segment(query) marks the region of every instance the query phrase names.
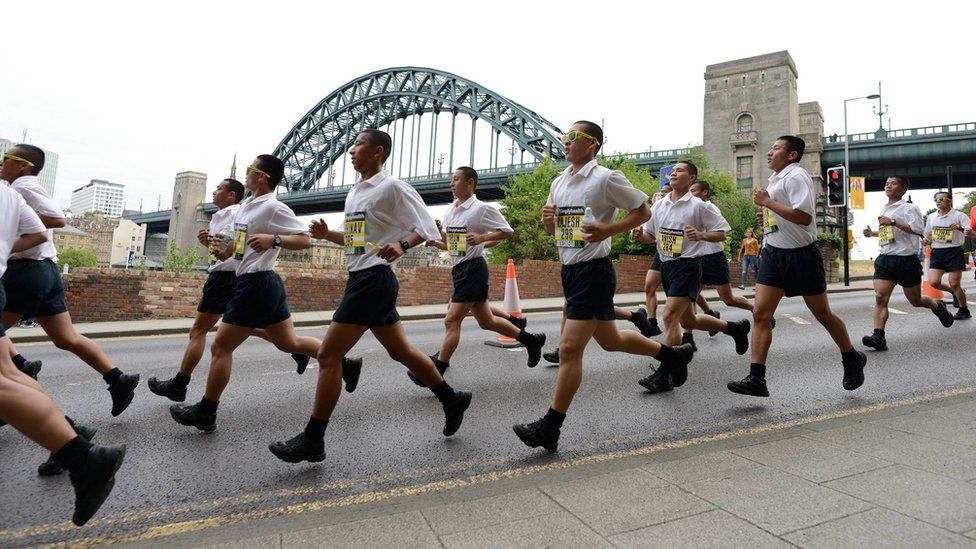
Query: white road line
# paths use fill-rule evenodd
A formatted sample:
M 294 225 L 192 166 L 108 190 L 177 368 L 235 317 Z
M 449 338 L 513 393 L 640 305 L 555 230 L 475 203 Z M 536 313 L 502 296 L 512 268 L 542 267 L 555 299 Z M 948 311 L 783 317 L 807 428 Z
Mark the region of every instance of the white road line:
M 268 372 L 260 374 L 258 375 L 264 376 L 275 375 L 292 374 L 296 374 L 296 370 L 294 368 L 289 370 L 284 371 L 280 371 Z M 314 363 L 310 363 L 307 368 L 307 370 L 318 368 L 318 364 Z
M 896 308 L 888 307 L 888 311 L 893 314 L 905 315 L 909 313 L 897 309 Z
M 783 315 L 787 318 L 788 318 L 797 324 L 802 325 L 809 325 L 812 324 L 808 321 L 802 318 L 793 315 L 787 314 Z

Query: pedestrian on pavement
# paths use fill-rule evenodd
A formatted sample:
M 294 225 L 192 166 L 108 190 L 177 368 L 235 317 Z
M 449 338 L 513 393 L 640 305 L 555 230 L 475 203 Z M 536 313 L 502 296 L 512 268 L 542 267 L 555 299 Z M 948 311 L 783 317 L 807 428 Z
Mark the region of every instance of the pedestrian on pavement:
M 927 279 L 931 287 L 951 293 L 953 304 L 958 309 L 954 316 L 956 320 L 971 318 L 965 291 L 961 286 L 962 272 L 965 268 L 965 257 L 962 246 L 967 234 L 973 234 L 968 216 L 952 208 L 952 198 L 949 192 L 938 192 L 935 198 L 937 210 L 928 216 L 924 230 L 923 246 L 932 246 Z M 943 274 L 948 274 L 948 284 L 942 283 Z
M 369 330 L 394 360 L 403 364 L 430 389 L 442 404 L 445 416 L 443 436 L 452 436 L 460 427 L 472 393 L 453 389 L 443 378 L 431 358 L 408 342 L 396 307 L 399 285 L 391 265 L 412 247 L 426 241 L 439 239 L 440 235 L 419 194 L 413 187 L 391 176 L 383 167 L 392 150 L 392 140 L 387 133 L 374 129 L 367 129 L 359 133 L 349 151 L 350 162 L 360 176 L 346 197 L 344 211 L 345 219 L 342 231 L 330 230 L 323 219 L 312 222 L 310 229 L 314 238 L 324 238 L 345 247 L 345 262 L 349 275 L 344 295 L 317 353 L 320 369 L 311 416 L 304 430 L 289 440 L 274 442 L 269 445 L 270 451 L 283 461 L 294 463 L 304 461 L 317 462 L 325 460 L 324 434 L 341 392 L 341 359 Z
M 741 266 L 741 283 L 738 288 L 744 290 L 747 282 L 747 273 L 752 270 L 754 280 L 758 275 L 758 267 L 759 243 L 755 236 L 752 228 L 748 226 L 745 230 L 745 236 L 741 242 L 739 250 L 739 259 Z

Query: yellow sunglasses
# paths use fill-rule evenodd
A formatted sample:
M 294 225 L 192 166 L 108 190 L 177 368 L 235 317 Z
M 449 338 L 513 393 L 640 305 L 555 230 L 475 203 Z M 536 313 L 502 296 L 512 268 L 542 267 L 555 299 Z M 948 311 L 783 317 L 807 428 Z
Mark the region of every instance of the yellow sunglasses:
M 3 159 L 9 159 L 26 163 L 30 167 L 35 167 L 35 164 L 32 162 L 23 158 L 7 153 L 3 154 Z
M 247 173 L 253 172 L 258 173 L 267 177 L 270 179 L 270 175 L 264 171 L 260 169 L 250 166 L 248 166 L 246 170 L 246 174 Z
M 586 133 L 580 130 L 571 130 L 565 134 L 564 139 L 565 142 L 574 142 L 581 138 L 586 138 L 595 141 L 599 145 L 601 144 L 599 140 L 593 136 Z

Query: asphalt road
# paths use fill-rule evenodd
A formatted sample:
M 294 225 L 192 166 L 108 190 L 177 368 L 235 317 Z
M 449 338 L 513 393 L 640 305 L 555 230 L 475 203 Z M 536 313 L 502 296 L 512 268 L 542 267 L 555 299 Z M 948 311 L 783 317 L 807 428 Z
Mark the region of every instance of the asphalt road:
M 646 395 L 636 381 L 648 373 L 648 358 L 604 352 L 592 343 L 586 352 L 584 382 L 564 427 L 558 456 L 524 447 L 511 431 L 512 424 L 537 419 L 547 410 L 557 370 L 553 367 L 526 368 L 523 350 L 503 350 L 482 344 L 495 335 L 480 331 L 472 320 L 467 321 L 448 378 L 453 386 L 474 392 L 474 399 L 459 433 L 447 440 L 440 434 L 444 416 L 433 394 L 408 382 L 404 368 L 392 361 L 369 335 L 353 351 L 366 359 L 359 390 L 343 395 L 327 433 L 325 463 L 290 465 L 277 460 L 266 448 L 269 442 L 297 434 L 308 418 L 317 369 L 296 376 L 292 359 L 261 340 L 250 340 L 235 354 L 234 375 L 221 403 L 216 434 L 206 434 L 175 424 L 167 410 L 170 403 L 150 393 L 144 383 L 150 376 L 169 377 L 175 372 L 184 348 L 184 336 L 102 341 L 103 349 L 124 371 L 143 375 L 134 403 L 119 418 L 110 417 L 110 398 L 100 377 L 78 360 L 48 345 L 22 345 L 23 355 L 45 361 L 40 379 L 64 413 L 99 429 L 96 442 L 129 444 L 126 462 L 117 477 L 117 488 L 98 515 L 82 530 L 68 525 L 73 499 L 67 476 L 40 479 L 34 471 L 46 454 L 8 426 L 0 430 L 0 546 L 20 546 L 98 536 L 118 536 L 172 523 L 322 500 L 642 446 L 918 396 L 976 384 L 971 350 L 976 320 L 961 321 L 946 330 L 928 310 L 913 310 L 903 297 L 895 297 L 888 329 L 889 352 L 869 352 L 865 386 L 853 393 L 842 390 L 839 352 L 799 299 L 786 300 L 780 309 L 767 375 L 772 398 L 758 399 L 728 393 L 725 382 L 745 376 L 750 359 L 735 355 L 730 337 L 697 334 L 698 350 L 685 386 L 669 394 Z M 871 292 L 831 295 L 831 306 L 847 323 L 856 344 L 871 331 Z M 432 353 L 439 345 L 443 329 L 438 321 L 406 323 L 407 336 L 422 349 Z M 558 338 L 558 315 L 529 315 L 529 330 L 548 333 L 552 348 Z M 187 402 L 196 402 L 202 394 L 208 355 L 191 384 Z M 717 306 L 725 318 L 744 318 L 745 312 Z M 321 336 L 323 329 L 302 331 L 307 335 Z

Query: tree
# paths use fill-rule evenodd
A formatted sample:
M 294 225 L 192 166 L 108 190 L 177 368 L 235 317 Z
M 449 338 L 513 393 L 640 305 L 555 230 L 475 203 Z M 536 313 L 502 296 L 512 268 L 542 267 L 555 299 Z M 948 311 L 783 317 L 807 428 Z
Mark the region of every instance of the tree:
M 599 159 L 599 163 L 607 168 L 621 171 L 628 180 L 638 189 L 642 191 L 650 197 L 659 190 L 658 179 L 647 170 L 639 169 L 634 161 L 626 159 L 622 156 L 612 156 Z M 654 255 L 655 245 L 646 245 L 631 239 L 629 231 L 615 235 L 611 240 L 611 247 L 610 258 L 615 261 L 621 254 L 638 255 Z M 617 220 L 627 216 L 628 211 L 618 211 Z
M 514 230 L 514 234 L 489 251 L 489 258 L 492 263 L 505 263 L 509 258 L 519 261 L 525 259 L 558 260 L 558 254 L 553 235 L 546 232 L 541 223 L 541 213 L 549 193 L 551 183 L 559 173 L 550 158 L 546 158 L 532 173 L 516 175 L 510 179 L 509 184 L 505 189 L 505 196 L 501 201 L 501 212 Z
M 190 272 L 194 270 L 194 266 L 202 259 L 201 249 L 195 246 L 183 247 L 176 246 L 176 243 L 171 241 L 169 245 L 162 270 L 180 273 L 181 272 Z
M 63 270 L 64 266 L 68 265 L 70 270 L 81 267 L 96 267 L 98 260 L 97 253 L 93 247 L 85 247 L 83 248 L 69 248 L 58 251 L 58 265 L 59 269 Z

